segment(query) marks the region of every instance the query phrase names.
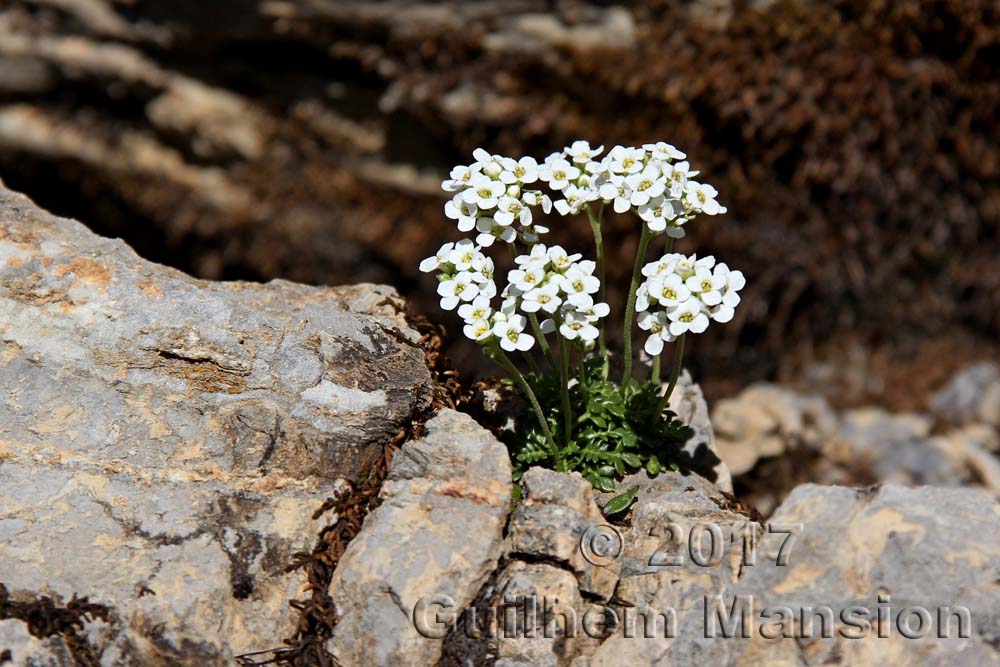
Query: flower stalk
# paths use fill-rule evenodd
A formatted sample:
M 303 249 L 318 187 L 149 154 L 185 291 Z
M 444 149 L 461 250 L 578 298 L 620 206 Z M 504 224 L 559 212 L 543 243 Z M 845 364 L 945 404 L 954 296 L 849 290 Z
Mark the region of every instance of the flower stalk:
M 639 287 L 641 274 L 647 248 L 652 236 L 647 227 L 643 227 L 636 254 L 626 306 L 624 322 L 624 345 L 623 349 L 624 369 L 620 385 L 625 386 L 632 374 L 632 329 L 637 297 L 637 291 Z

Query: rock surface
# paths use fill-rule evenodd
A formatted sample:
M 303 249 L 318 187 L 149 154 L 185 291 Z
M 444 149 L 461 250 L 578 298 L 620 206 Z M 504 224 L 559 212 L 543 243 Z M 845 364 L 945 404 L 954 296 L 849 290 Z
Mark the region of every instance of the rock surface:
M 395 456 L 380 495 L 381 503 L 366 519 L 360 534 L 348 545 L 329 588 L 340 618 L 328 648 L 344 667 L 368 667 L 372 665 L 435 665 L 442 655 L 444 634 L 437 635 L 436 617 L 443 610 L 464 608 L 472 602 L 502 553 L 503 531 L 511 499 L 511 468 L 506 448 L 468 416 L 445 409 L 425 425 L 425 436 L 404 446 Z
M 111 609 L 108 627 L 87 623 L 87 640 L 104 665 L 230 665 L 235 654 L 265 648 L 290 634 L 292 613 L 286 601 L 301 594 L 301 577 L 283 573 L 294 552 L 311 550 L 320 528 L 311 514 L 347 480 L 357 479 L 380 457 L 384 442 L 430 404 L 431 379 L 414 331 L 405 325 L 399 300 L 389 288 L 369 286 L 323 289 L 277 281 L 266 285 L 204 282 L 139 258 L 122 242 L 98 237 L 74 221 L 53 217 L 0 185 L 0 435 L 0 580 L 15 601 L 46 595 L 64 606 L 75 594 Z

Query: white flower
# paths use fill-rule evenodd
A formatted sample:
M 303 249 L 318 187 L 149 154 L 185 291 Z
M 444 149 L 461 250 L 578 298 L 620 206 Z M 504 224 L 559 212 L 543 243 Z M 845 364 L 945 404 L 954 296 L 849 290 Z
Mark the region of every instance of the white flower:
M 745 286 L 745 277 L 741 271 L 730 271 L 724 263 L 720 263 L 715 269 L 723 269 L 726 274 L 726 284 L 722 299 L 722 303 L 712 310 L 711 316 L 713 320 L 722 323 L 731 321 L 735 312 L 735 307 L 739 304 L 741 300 L 737 292 Z
M 609 153 L 607 157 L 607 166 L 610 171 L 617 174 L 632 174 L 641 171 L 644 167 L 644 162 L 646 155 L 645 151 L 640 148 L 636 148 L 619 146 L 615 146 Z
M 602 302 L 585 307 L 578 307 L 576 312 L 586 318 L 587 321 L 592 323 L 607 316 L 610 311 L 609 304 Z
M 493 328 L 487 319 L 479 319 L 468 322 L 463 328 L 463 332 L 466 337 L 472 340 L 480 342 L 490 338 L 493 334 Z
M 470 322 L 481 320 L 488 320 L 493 312 L 490 306 L 490 301 L 487 297 L 480 295 L 475 298 L 472 302 L 461 305 L 458 309 L 458 313 L 465 321 Z
M 559 328 L 559 333 L 568 340 L 574 340 L 579 339 L 584 342 L 590 342 L 597 339 L 599 335 L 599 330 L 590 323 L 585 316 L 580 315 L 572 311 L 564 313 L 564 318 Z
M 649 229 L 653 232 L 660 232 L 665 230 L 669 224 L 673 222 L 681 212 L 680 203 L 674 199 L 668 199 L 661 195 L 650 199 L 647 203 L 639 206 L 638 211 L 639 217 L 646 222 Z
M 533 313 L 542 310 L 550 314 L 555 312 L 563 301 L 559 295 L 559 286 L 552 282 L 529 291 L 525 293 L 520 307 L 526 312 Z
M 723 301 L 721 289 L 727 284 L 727 276 L 716 268 L 714 272 L 704 267 L 697 267 L 694 274 L 685 281 L 687 288 L 701 299 L 704 304 L 711 307 L 719 304 Z
M 594 193 L 588 190 L 570 184 L 562 190 L 563 198 L 555 201 L 554 206 L 559 214 L 564 216 L 578 213 Z
M 512 197 L 504 196 L 499 199 L 496 211 L 493 216 L 497 223 L 504 226 L 510 225 L 516 220 L 522 225 L 531 225 L 532 221 L 532 217 L 531 210 L 520 201 Z
M 496 178 L 502 173 L 503 169 L 502 163 L 505 158 L 498 155 L 493 155 L 481 148 L 478 148 L 473 151 L 473 156 L 481 166 L 484 173 L 492 178 Z
M 453 264 L 458 271 L 464 271 L 470 269 L 477 258 L 482 256 L 477 246 L 469 239 L 463 239 L 456 243 L 450 253 L 449 258 L 450 263 Z
M 503 162 L 504 170 L 500 175 L 500 180 L 506 183 L 511 184 L 515 183 L 528 184 L 536 182 L 539 177 L 539 167 L 536 160 L 532 157 L 526 156 L 517 161 L 508 158 Z
M 482 210 L 486 210 L 494 208 L 497 204 L 500 196 L 504 195 L 506 191 L 506 187 L 502 182 L 494 180 L 487 176 L 482 174 L 477 174 L 472 177 L 470 181 L 470 187 L 461 193 L 463 200 L 469 204 L 473 204 Z
M 669 323 L 666 313 L 660 312 L 654 313 L 642 313 L 638 319 L 639 328 L 651 332 L 643 347 L 646 353 L 652 356 L 657 356 L 662 353 L 663 347 L 665 342 L 671 342 L 676 338 L 669 332 Z
M 479 286 L 473 280 L 473 274 L 469 272 L 462 272 L 439 283 L 437 293 L 442 297 L 440 304 L 443 310 L 454 310 L 461 301 L 472 301 L 480 294 Z
M 675 274 L 670 274 L 663 277 L 652 278 L 648 283 L 649 299 L 669 308 L 674 307 L 688 300 L 692 292 L 679 275 Z
M 578 253 L 570 255 L 560 246 L 556 245 L 549 248 L 546 254 L 549 262 L 558 270 L 566 269 L 573 263 L 581 259 L 582 255 Z
M 547 247 L 543 244 L 537 244 L 532 246 L 529 254 L 525 255 L 524 254 L 517 256 L 514 260 L 517 265 L 521 266 L 528 265 L 543 264 L 548 260 Z
M 526 351 L 532 348 L 535 341 L 534 337 L 528 334 L 523 333 L 525 327 L 526 319 L 520 315 L 514 314 L 509 316 L 505 320 L 496 322 L 493 327 L 493 334 L 499 338 L 501 348 L 506 351 Z
M 690 170 L 690 165 L 686 160 L 672 165 L 663 163 L 662 168 L 663 174 L 670 182 L 670 193 L 672 197 L 679 198 L 684 194 L 688 179 L 698 174 L 700 172 Z
M 695 298 L 690 298 L 667 313 L 670 322 L 669 331 L 674 336 L 679 336 L 688 332 L 701 333 L 705 331 L 709 324 L 708 317 L 702 312 L 703 306 L 700 300 Z
M 426 273 L 433 272 L 450 261 L 450 256 L 455 244 L 451 242 L 449 242 L 442 245 L 434 256 L 423 259 L 419 266 L 419 270 Z
M 523 268 L 513 270 L 508 273 L 508 282 L 521 291 L 525 293 L 539 286 L 543 283 L 545 276 L 545 269 L 544 265 L 538 264 L 524 264 Z
M 494 273 L 494 262 L 489 256 L 477 251 L 476 255 L 473 259 L 470 268 L 473 273 L 473 281 L 480 283 L 488 283 L 492 281 Z
M 560 279 L 560 286 L 567 295 L 567 299 L 571 304 L 582 303 L 587 303 L 593 300 L 588 295 L 598 292 L 600 288 L 600 282 L 598 278 L 586 273 L 579 268 L 574 266 L 569 269 Z M 583 295 L 587 296 L 587 300 L 581 301 L 578 295 Z
M 688 182 L 685 189 L 686 201 L 691 205 L 693 209 L 709 215 L 713 215 L 725 213 L 727 209 L 719 204 L 715 199 L 718 193 L 716 189 L 710 185 L 693 182 Z
M 450 179 L 442 182 L 442 187 L 445 191 L 454 192 L 466 188 L 473 175 L 481 171 L 482 165 L 476 163 L 470 166 L 466 166 L 460 165 L 453 168 L 450 173 Z
M 685 158 L 686 154 L 680 151 L 673 146 L 667 143 L 661 141 L 654 144 L 644 144 L 643 148 L 650 153 L 652 157 L 662 160 L 672 160 L 676 159 L 681 160 Z
M 671 253 L 665 255 L 655 262 L 648 263 L 642 269 L 642 275 L 649 277 L 660 275 L 673 271 L 679 259 L 684 256 L 677 253 Z
M 545 165 L 540 169 L 539 178 L 543 181 L 547 182 L 553 190 L 561 190 L 568 186 L 570 181 L 577 179 L 581 174 L 580 169 L 560 157 L 550 159 L 546 159 Z
M 462 232 L 466 232 L 470 231 L 475 227 L 478 210 L 476 205 L 464 200 L 461 195 L 457 195 L 445 204 L 444 210 L 446 217 L 458 221 L 457 228 Z
M 635 306 L 636 312 L 641 313 L 648 310 L 650 306 L 650 302 L 648 289 L 649 285 L 648 282 L 643 282 L 638 288 L 636 292 L 636 299 Z
M 665 191 L 665 184 L 658 170 L 654 167 L 648 167 L 642 171 L 626 177 L 625 182 L 630 192 L 630 203 L 634 206 L 641 206 L 647 204 L 652 198 L 660 196 Z
M 497 238 L 507 243 L 511 243 L 515 240 L 517 235 L 515 230 L 511 227 L 499 225 L 493 217 L 481 217 L 476 222 L 476 228 L 479 233 L 476 238 L 476 243 L 484 247 L 490 247 Z
M 631 206 L 631 191 L 624 177 L 616 175 L 612 175 L 611 179 L 601 185 L 599 189 L 599 196 L 607 202 L 613 200 L 613 208 L 615 212 L 622 213 L 628 211 Z
M 572 158 L 573 162 L 579 164 L 588 164 L 603 151 L 604 145 L 595 148 L 591 148 L 588 141 L 578 140 L 565 149 L 565 153 Z

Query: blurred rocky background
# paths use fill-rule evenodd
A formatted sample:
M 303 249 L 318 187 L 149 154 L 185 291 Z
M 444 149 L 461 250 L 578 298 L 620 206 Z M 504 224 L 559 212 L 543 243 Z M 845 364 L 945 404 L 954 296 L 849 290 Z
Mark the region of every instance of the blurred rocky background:
M 681 249 L 720 255 L 749 275 L 746 300 L 735 321 L 696 341 L 690 363 L 710 399 L 733 395 L 753 381 L 777 381 L 824 396 L 840 408 L 875 402 L 900 410 L 925 409 L 926 397 L 965 363 L 996 356 L 1000 311 L 1000 160 L 996 116 L 1000 101 L 1000 4 L 992 0 L 775 0 L 671 0 L 625 3 L 520 0 L 429 3 L 315 0 L 0 0 L 0 175 L 50 211 L 83 220 L 101 235 L 122 237 L 143 256 L 206 278 L 290 279 L 319 285 L 379 281 L 396 285 L 419 309 L 457 332 L 456 322 L 439 313 L 428 278 L 416 272 L 417 261 L 457 234 L 442 214 L 439 181 L 451 165 L 469 161 L 473 147 L 541 157 L 578 137 L 607 145 L 666 139 L 686 151 L 729 208 L 727 217 L 698 220 Z M 625 218 L 610 221 L 610 275 L 619 280 L 627 273 L 639 226 Z M 470 378 L 490 370 L 454 334 L 450 352 Z M 589 229 L 557 224 L 557 240 L 585 250 Z

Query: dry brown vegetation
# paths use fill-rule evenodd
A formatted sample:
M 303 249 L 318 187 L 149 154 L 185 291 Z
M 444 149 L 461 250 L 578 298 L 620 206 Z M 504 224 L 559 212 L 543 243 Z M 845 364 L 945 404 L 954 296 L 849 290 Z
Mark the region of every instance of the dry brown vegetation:
M 414 266 L 453 232 L 441 214 L 437 178 L 479 144 L 499 152 L 545 154 L 579 136 L 607 144 L 666 139 L 686 150 L 731 209 L 728 217 L 698 222 L 684 248 L 722 255 L 749 275 L 746 304 L 733 323 L 694 348 L 695 362 L 708 382 L 770 376 L 806 365 L 833 339 L 858 343 L 919 362 L 930 338 L 964 348 L 986 346 L 1000 328 L 1000 152 L 995 114 L 1000 104 L 1000 3 L 991 0 L 667 1 L 623 4 L 535 1 L 426 3 L 333 1 L 119 2 L 108 0 L 9 0 L 0 11 L 0 175 L 48 207 L 128 239 L 145 255 L 209 277 L 284 277 L 312 282 L 389 281 L 435 312 Z M 612 266 L 622 276 L 638 232 L 634 220 L 612 220 Z M 556 232 L 565 243 L 585 243 L 586 225 Z

